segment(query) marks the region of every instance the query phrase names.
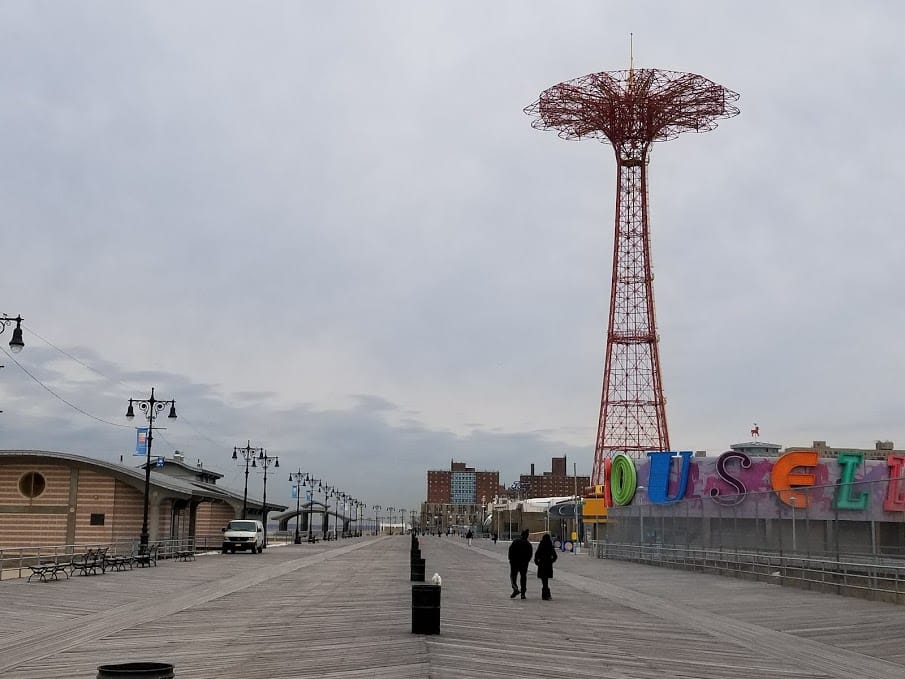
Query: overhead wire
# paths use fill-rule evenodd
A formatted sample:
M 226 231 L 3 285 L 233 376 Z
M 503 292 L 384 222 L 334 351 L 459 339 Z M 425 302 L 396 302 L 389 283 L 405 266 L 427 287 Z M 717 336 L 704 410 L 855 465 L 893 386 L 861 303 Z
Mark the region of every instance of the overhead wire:
M 55 350 L 97 375 L 112 383 L 128 388 L 130 386 L 120 379 L 114 378 L 101 371 L 58 346 L 39 333 L 32 327 L 23 323 L 23 327 L 27 330 L 29 334 L 33 335 Z M 180 420 L 190 428 L 201 438 L 219 447 L 229 448 L 229 446 L 222 441 L 218 441 L 212 438 L 200 430 L 188 419 L 181 415 Z M 164 436 L 160 437 L 170 445 L 172 445 Z
M 11 360 L 30 378 L 54 397 L 78 412 L 96 421 L 112 426 L 120 428 L 131 428 L 131 426 L 112 422 L 96 416 L 83 409 L 61 396 L 44 383 L 26 368 L 9 352 L 0 345 L 0 349 Z
M 57 351 L 90 371 L 112 383 L 128 388 L 130 386 L 119 379 L 112 377 L 101 371 L 58 346 L 40 334 L 32 327 L 23 323 L 23 327 L 27 330 L 29 334 L 33 335 Z M 191 428 L 198 436 L 215 445 L 228 448 L 229 446 L 222 441 L 215 440 L 201 431 L 188 419 L 180 414 L 180 420 Z
M 132 429 L 134 425 L 115 423 L 96 416 L 61 396 L 42 381 L 17 360 L 4 348 L 0 347 L 3 351 L 26 375 L 54 397 L 77 412 L 98 422 L 119 428 Z M 118 385 L 122 387 L 129 388 L 128 384 L 119 379 L 112 377 L 55 344 L 34 329 L 35 328 L 22 324 L 29 334 L 34 336 L 56 351 L 112 384 Z M 231 446 L 223 441 L 218 441 L 201 431 L 188 419 L 179 414 L 180 422 L 186 424 L 199 437 L 220 448 L 227 449 Z M 155 437 L 159 437 L 169 446 L 175 450 L 176 446 L 165 436 L 161 433 L 162 429 L 155 427 Z

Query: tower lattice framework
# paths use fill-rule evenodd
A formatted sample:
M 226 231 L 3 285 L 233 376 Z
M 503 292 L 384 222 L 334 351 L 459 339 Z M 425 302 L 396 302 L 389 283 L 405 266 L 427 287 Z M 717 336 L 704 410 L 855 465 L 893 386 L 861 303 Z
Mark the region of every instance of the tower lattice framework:
M 698 75 L 653 68 L 594 73 L 550 87 L 525 112 L 536 117 L 532 127 L 545 130 L 555 128 L 564 139 L 596 138 L 612 144 L 617 162 L 617 183 L 611 291 L 603 382 L 592 483 L 603 484 L 605 460 L 621 452 L 636 457 L 650 451 L 670 449 L 663 391 L 654 301 L 648 210 L 648 166 L 651 143 L 673 139 L 685 131 L 704 132 L 715 128 L 717 120 L 739 114 L 734 104 L 740 95 Z

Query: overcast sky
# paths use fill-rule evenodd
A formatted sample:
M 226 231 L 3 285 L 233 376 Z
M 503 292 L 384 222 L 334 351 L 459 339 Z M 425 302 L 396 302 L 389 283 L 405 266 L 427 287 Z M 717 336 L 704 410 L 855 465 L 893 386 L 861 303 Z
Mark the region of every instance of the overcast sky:
M 250 440 L 281 459 L 268 496 L 289 503 L 288 470 L 302 469 L 371 504 L 415 507 L 426 495 L 426 471 L 460 460 L 510 481 L 564 453 L 583 475 L 591 472 L 600 398 L 612 252 L 615 166 L 611 148 L 596 141 L 569 142 L 533 129 L 522 110 L 550 85 L 592 72 L 628 68 L 630 31 L 634 33 L 635 66 L 696 72 L 739 93 L 741 114 L 706 135 L 688 134 L 654 148 L 650 168 L 652 248 L 667 416 L 673 448 L 721 452 L 759 423 L 763 440 L 789 446 L 824 439 L 836 446 L 870 447 L 880 438 L 905 446 L 903 407 L 903 139 L 904 5 L 894 2 L 316 2 L 36 2 L 0 1 L 0 312 L 25 317 L 25 350 L 15 358 L 65 404 L 0 354 L 0 448 L 61 450 L 114 461 L 134 447 L 133 425 L 123 418 L 129 397 L 175 398 L 179 418 L 153 442 L 155 454 L 180 450 L 242 487 L 231 449 Z

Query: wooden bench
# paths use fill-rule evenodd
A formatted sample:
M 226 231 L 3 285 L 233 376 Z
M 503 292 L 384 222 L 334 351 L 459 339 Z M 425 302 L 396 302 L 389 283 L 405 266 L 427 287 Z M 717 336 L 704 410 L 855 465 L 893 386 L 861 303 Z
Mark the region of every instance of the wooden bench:
M 148 546 L 143 545 L 139 547 L 139 551 L 135 555 L 134 560 L 135 566 L 144 567 L 157 566 L 157 561 L 159 548 L 159 544 L 156 544 Z
M 70 576 L 71 562 L 45 561 L 28 567 L 32 572 L 27 579 L 29 583 L 34 576 L 38 576 L 40 581 L 46 582 L 51 579 L 57 580 L 60 573 L 66 574 L 67 580 Z
M 190 549 L 182 549 L 175 552 L 176 558 L 185 562 L 192 561 L 196 560 L 195 550 L 188 548 Z
M 97 574 L 106 572 L 106 555 L 109 548 L 90 549 L 83 554 L 75 555 L 71 563 L 71 573 L 78 570 L 81 575 Z

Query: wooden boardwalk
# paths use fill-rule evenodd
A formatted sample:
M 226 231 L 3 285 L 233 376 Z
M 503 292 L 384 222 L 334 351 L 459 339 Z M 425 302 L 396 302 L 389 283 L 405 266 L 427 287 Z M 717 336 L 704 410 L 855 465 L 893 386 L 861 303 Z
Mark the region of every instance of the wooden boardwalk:
M 905 608 L 758 583 L 563 554 L 557 563 L 552 602 L 541 601 L 539 581 L 530 574 L 528 600 L 510 599 L 505 542 L 476 541 L 471 549 L 460 538 L 420 538 L 429 576 L 438 571 L 443 578 L 441 635 L 412 635 L 408 537 L 397 536 L 270 548 L 262 555 L 202 555 L 194 562 L 164 561 L 154 568 L 46 582 L 0 581 L 0 674 L 4 679 L 93 678 L 99 664 L 145 660 L 173 663 L 177 679 L 223 677 L 267 679 L 306 677 L 446 678 L 597 677 L 608 679 L 852 679 L 902 679 L 905 675 L 905 649 L 900 640 Z

